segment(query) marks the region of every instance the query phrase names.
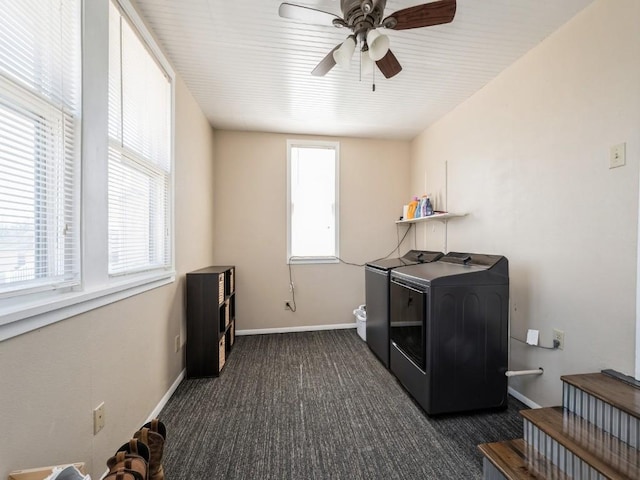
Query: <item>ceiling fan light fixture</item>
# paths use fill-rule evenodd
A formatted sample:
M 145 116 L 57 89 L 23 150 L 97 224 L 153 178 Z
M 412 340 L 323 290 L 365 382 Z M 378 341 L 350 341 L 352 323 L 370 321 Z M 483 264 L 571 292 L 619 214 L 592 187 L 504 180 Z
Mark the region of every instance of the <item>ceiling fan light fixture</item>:
M 367 37 L 367 44 L 369 48 L 369 55 L 373 61 L 377 61 L 382 59 L 386 55 L 389 50 L 389 40 L 388 36 L 381 34 L 378 30 L 373 29 L 368 32 Z
M 397 10 L 384 18 L 384 12 L 388 0 L 340 0 L 341 17 L 333 13 L 307 6 L 284 2 L 279 6 L 279 15 L 283 18 L 319 26 L 332 25 L 349 29 L 353 33 L 342 43 L 334 47 L 316 66 L 310 73 L 315 76 L 324 76 L 337 64 L 345 69 L 349 69 L 357 42 L 361 45 L 360 62 L 361 74 L 370 72 L 370 67 L 375 74 L 376 68 L 388 79 L 393 77 L 402 71 L 402 66 L 389 48 L 390 40 L 386 35 L 381 34 L 379 29 L 384 28 L 397 31 L 440 25 L 452 22 L 456 14 L 457 0 L 429 0 L 425 3 Z
M 341 67 L 345 69 L 349 69 L 350 65 L 351 59 L 355 50 L 356 44 L 356 40 L 354 35 L 350 35 L 342 44 L 338 49 L 333 52 L 333 57 L 336 63 Z

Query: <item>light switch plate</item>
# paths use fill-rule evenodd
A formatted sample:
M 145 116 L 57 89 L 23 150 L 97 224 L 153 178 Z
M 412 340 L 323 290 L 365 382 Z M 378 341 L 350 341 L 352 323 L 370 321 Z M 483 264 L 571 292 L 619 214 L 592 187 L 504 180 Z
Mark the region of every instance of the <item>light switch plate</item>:
M 610 169 L 620 167 L 626 165 L 626 143 L 622 143 L 617 145 L 612 146 L 610 150 Z
M 104 428 L 105 423 L 105 419 L 104 402 L 103 402 L 94 409 L 93 414 L 93 419 L 94 435 L 95 435 Z

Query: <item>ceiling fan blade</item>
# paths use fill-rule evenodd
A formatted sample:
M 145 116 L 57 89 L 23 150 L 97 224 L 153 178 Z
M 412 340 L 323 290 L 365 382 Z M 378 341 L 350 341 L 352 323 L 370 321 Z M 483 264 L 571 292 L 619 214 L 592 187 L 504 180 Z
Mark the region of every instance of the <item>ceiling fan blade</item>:
M 304 6 L 292 4 L 285 2 L 280 5 L 279 12 L 280 17 L 299 21 L 304 23 L 325 26 L 331 26 L 334 20 L 342 21 L 341 18 L 331 13 Z
M 380 70 L 386 78 L 390 78 L 394 76 L 402 71 L 402 67 L 397 59 L 390 49 L 385 56 L 380 60 L 376 61 L 376 64 Z
M 424 27 L 438 25 L 448 23 L 452 21 L 455 15 L 456 9 L 456 0 L 441 0 L 403 9 L 395 12 L 383 20 L 382 25 L 389 29 L 400 30 Z
M 337 64 L 332 54 L 343 44 L 339 44 L 331 50 L 324 58 L 314 69 L 311 73 L 315 76 L 324 76 Z

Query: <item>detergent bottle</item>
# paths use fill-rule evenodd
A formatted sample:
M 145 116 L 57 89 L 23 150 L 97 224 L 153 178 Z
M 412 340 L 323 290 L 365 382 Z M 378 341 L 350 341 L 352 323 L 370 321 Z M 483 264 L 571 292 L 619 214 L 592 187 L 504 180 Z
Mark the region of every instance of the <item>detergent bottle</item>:
M 414 197 L 412 201 L 408 204 L 407 216 L 406 220 L 415 218 L 416 211 L 418 206 L 418 197 Z
M 424 216 L 429 216 L 433 215 L 434 212 L 432 204 L 429 196 L 426 196 L 426 198 L 424 208 Z
M 423 198 L 421 198 L 418 200 L 418 204 L 416 209 L 415 218 L 419 218 L 423 216 Z

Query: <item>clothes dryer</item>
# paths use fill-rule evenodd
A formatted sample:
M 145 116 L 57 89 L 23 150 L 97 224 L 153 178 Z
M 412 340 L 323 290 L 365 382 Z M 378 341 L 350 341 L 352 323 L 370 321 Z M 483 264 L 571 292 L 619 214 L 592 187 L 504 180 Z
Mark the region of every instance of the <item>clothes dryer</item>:
M 443 256 L 442 252 L 436 252 L 416 250 L 411 250 L 401 257 L 377 260 L 367 263 L 365 267 L 365 288 L 367 317 L 366 324 L 366 340 L 369 347 L 382 363 L 389 369 L 389 274 L 395 268 L 417 264 L 432 262 Z

